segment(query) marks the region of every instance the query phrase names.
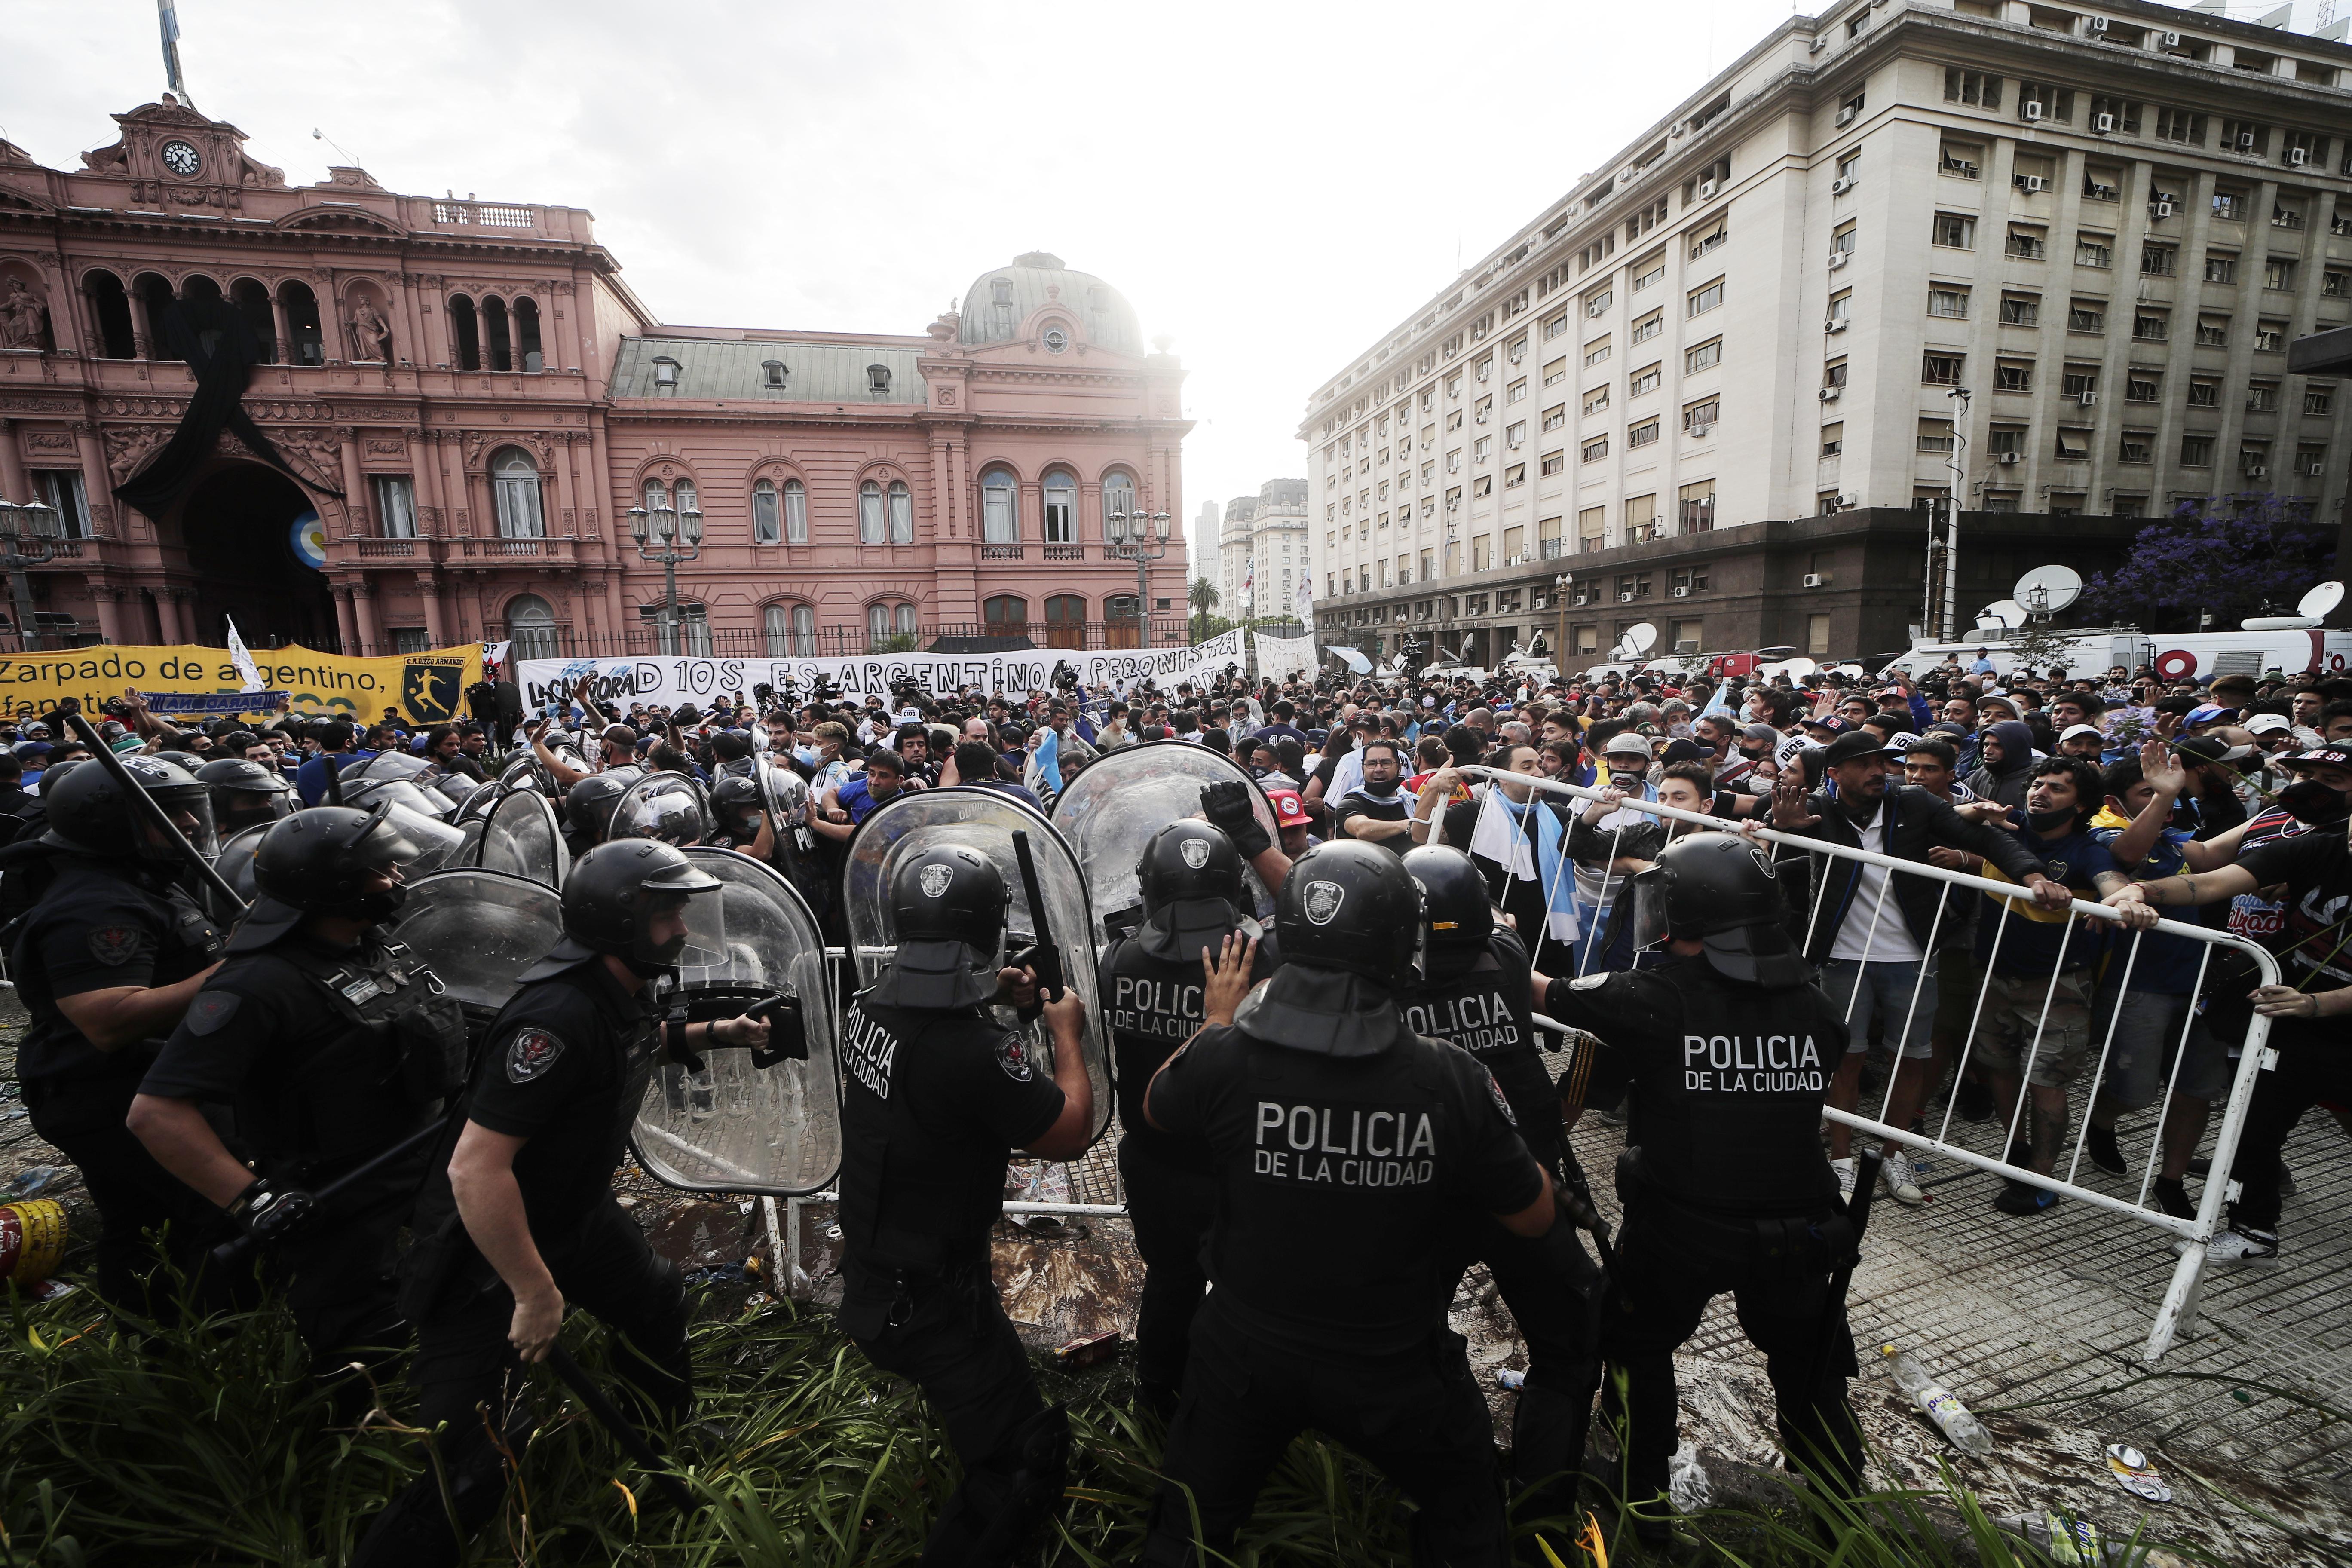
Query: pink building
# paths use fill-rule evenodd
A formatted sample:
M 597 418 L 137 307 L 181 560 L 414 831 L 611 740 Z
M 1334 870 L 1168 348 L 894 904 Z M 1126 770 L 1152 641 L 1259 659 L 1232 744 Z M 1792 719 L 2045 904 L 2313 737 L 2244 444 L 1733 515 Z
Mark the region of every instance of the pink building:
M 382 652 L 511 637 L 528 652 L 853 653 L 897 637 L 1016 634 L 1066 647 L 1181 641 L 1188 569 L 1179 523 L 1139 603 L 1136 563 L 1108 552 L 1105 519 L 1115 511 L 1181 515 L 1180 362 L 1145 348 L 1132 310 L 1111 286 L 1038 251 L 977 278 L 962 304 L 916 336 L 662 325 L 631 290 L 580 208 L 394 195 L 355 167 L 304 188 L 246 153 L 244 132 L 167 100 L 115 116 L 121 136 L 71 172 L 45 168 L 0 141 L 0 496 L 58 504 L 72 536 L 33 577 L 37 609 L 75 616 L 82 641 L 220 643 L 230 615 L 246 638 Z M 663 505 L 703 513 L 700 557 L 677 567 L 682 621 L 673 635 L 650 617 L 665 600 L 663 567 L 641 561 L 626 514 Z

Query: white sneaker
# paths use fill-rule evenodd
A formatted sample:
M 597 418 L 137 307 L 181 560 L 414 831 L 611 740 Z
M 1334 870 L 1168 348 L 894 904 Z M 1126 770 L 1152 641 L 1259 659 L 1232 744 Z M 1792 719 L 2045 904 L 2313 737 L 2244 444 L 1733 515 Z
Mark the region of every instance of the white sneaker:
M 2250 1229 L 2242 1230 L 2234 1226 L 2215 1236 L 2207 1247 L 2207 1262 L 2217 1264 L 2238 1264 L 2276 1263 L 2279 1258 L 2278 1237 L 2273 1233 Z
M 1899 1148 L 1885 1157 L 1880 1172 L 1881 1185 L 1887 1195 L 1906 1205 L 1918 1205 L 1926 1203 L 1926 1195 L 1917 1184 L 1914 1163 L 1907 1151 Z
M 1837 1177 L 1842 1203 L 1850 1203 L 1857 1183 L 1857 1163 L 1855 1157 L 1851 1155 L 1841 1159 L 1832 1159 L 1829 1162 Z

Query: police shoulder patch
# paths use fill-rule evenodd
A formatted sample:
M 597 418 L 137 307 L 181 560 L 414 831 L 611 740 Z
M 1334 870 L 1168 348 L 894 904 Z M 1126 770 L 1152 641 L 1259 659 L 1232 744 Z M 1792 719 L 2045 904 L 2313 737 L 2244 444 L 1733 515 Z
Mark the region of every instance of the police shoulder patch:
M 227 1025 L 238 1010 L 243 998 L 236 993 L 217 990 L 208 990 L 199 994 L 185 1014 L 185 1023 L 190 1034 L 199 1037 L 207 1036 Z
M 521 1029 L 511 1040 L 506 1057 L 505 1070 L 509 1081 L 518 1084 L 529 1082 L 544 1075 L 560 1058 L 566 1047 L 561 1037 L 543 1028 L 534 1026 Z
M 134 956 L 139 948 L 142 933 L 135 926 L 113 924 L 91 930 L 87 940 L 88 949 L 97 962 L 110 967 L 120 966 Z
M 1025 1042 L 1020 1035 L 1008 1032 L 1003 1036 L 995 1054 L 998 1063 L 1008 1078 L 1019 1082 L 1029 1082 L 1034 1077 L 1034 1069 L 1029 1060 Z
M 1586 991 L 1599 988 L 1612 976 L 1605 973 L 1580 977 L 1570 981 L 1570 989 L 1576 991 Z
M 1491 1099 L 1507 1121 L 1514 1127 L 1517 1125 L 1516 1117 L 1504 1092 L 1491 1072 L 1480 1069 Z

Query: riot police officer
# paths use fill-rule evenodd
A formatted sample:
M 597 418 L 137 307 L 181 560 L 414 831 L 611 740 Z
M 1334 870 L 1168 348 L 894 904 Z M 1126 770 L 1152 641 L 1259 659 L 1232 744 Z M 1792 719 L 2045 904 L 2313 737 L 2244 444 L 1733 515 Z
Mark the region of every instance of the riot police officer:
M 775 847 L 775 834 L 769 819 L 757 777 L 730 773 L 718 779 L 709 793 L 714 832 L 704 841 L 715 847 L 737 850 L 762 862 L 770 862 Z
M 164 1307 L 142 1293 L 157 1262 L 143 1232 L 164 1229 L 168 1257 L 193 1278 L 215 1213 L 154 1160 L 123 1123 L 142 1079 L 218 959 L 223 940 L 209 916 L 178 881 L 186 852 L 148 822 L 110 771 L 96 762 L 84 764 L 44 793 L 47 828 L 39 843 L 51 880 L 19 928 L 9 965 L 30 1016 L 16 1068 L 34 1129 L 78 1165 L 103 1222 L 97 1249 L 97 1290 L 117 1309 L 143 1313 Z M 150 757 L 121 758 L 127 774 L 163 809 L 199 854 L 215 852 L 209 793 L 186 771 Z
M 1157 1565 L 1194 1562 L 1196 1510 L 1201 1547 L 1227 1554 L 1265 1478 L 1299 1430 L 1312 1425 L 1358 1450 L 1415 1500 L 1414 1561 L 1465 1568 L 1505 1560 L 1505 1529 L 1488 1415 L 1460 1337 L 1445 1329 L 1437 1234 L 1443 1217 L 1466 1208 L 1495 1215 L 1514 1236 L 1541 1237 L 1554 1225 L 1557 1204 L 1549 1179 L 1515 1132 L 1501 1089 L 1471 1056 L 1408 1029 L 1398 994 L 1413 981 L 1422 929 L 1420 896 L 1400 857 L 1369 843 L 1339 842 L 1310 848 L 1282 884 L 1275 918 L 1285 961 L 1271 978 L 1247 990 L 1247 943 L 1231 937 L 1208 977 L 1205 1027 L 1168 1059 L 1146 1092 L 1149 1121 L 1171 1135 L 1205 1141 L 1218 1195 L 1207 1265 L 1214 1287 L 1194 1318 L 1183 1398 L 1170 1431 L 1145 1562 Z
M 624 1339 L 615 1367 L 658 1416 L 678 1416 L 691 1402 L 685 1289 L 676 1267 L 655 1253 L 609 1186 L 659 1058 L 698 1067 L 698 1047 L 764 1045 L 771 1025 L 745 1017 L 692 1025 L 667 1013 L 657 984 L 719 943 L 718 882 L 675 847 L 646 838 L 599 845 L 573 866 L 562 895 L 563 939 L 533 968 L 491 1025 L 472 1073 L 463 1118 L 439 1145 L 415 1216 L 418 1239 L 401 1265 L 400 1309 L 418 1329 L 412 1378 L 419 1389 L 419 1425 L 438 1431 L 439 1466 L 396 1497 L 374 1523 L 353 1561 L 369 1568 L 456 1563 L 467 1536 L 495 1513 L 503 1492 L 502 1456 L 486 1424 L 518 1452 L 530 1426 L 519 1396 L 523 1363 L 541 1360 L 558 1334 L 567 1301 L 588 1308 Z
M 1033 1068 L 1024 1039 L 989 1017 L 982 1005 L 996 998 L 1033 1005 L 1034 974 L 1001 965 L 1007 890 L 995 864 L 972 847 L 945 843 L 908 854 L 891 873 L 889 897 L 898 949 L 874 984 L 853 1000 L 840 1040 L 845 1079 L 844 1153 L 839 1184 L 845 1291 L 840 1323 L 874 1365 L 917 1383 L 962 1464 L 963 1485 L 940 1509 L 922 1557 L 927 1568 L 991 1568 L 1007 1562 L 1061 1501 L 1070 1435 L 1063 1406 L 1045 1407 L 1025 1353 L 997 1297 L 989 1265 L 988 1234 L 1000 1216 L 1005 1161 L 1013 1149 L 1056 1160 L 1084 1152 L 1093 1126 L 1093 1096 L 1082 1053 L 1083 1005 L 1072 991 L 1042 1004 L 1054 1050 L 1051 1082 Z
M 271 768 L 240 758 L 221 758 L 194 768 L 194 776 L 210 789 L 216 828 L 223 839 L 244 828 L 273 822 L 289 815 L 292 794 L 282 774 Z
M 1521 1138 L 1539 1163 L 1582 1189 L 1580 1172 L 1570 1178 L 1560 1102 L 1538 1046 L 1529 1005 L 1531 961 L 1517 931 L 1496 921 L 1485 878 L 1467 854 L 1452 847 L 1424 847 L 1408 850 L 1402 860 L 1424 898 L 1423 980 L 1404 997 L 1405 1021 L 1415 1034 L 1459 1046 L 1489 1070 L 1508 1100 Z M 1600 1367 L 1592 1348 L 1591 1306 L 1599 1295 L 1599 1275 L 1570 1224 L 1532 1240 L 1515 1236 L 1482 1213 L 1443 1227 L 1442 1299 L 1449 1301 L 1471 1261 L 1484 1261 L 1520 1330 L 1529 1362 L 1513 1415 L 1512 1462 L 1518 1489 L 1538 1489 L 1527 1511 L 1538 1516 L 1571 1516 Z
M 159 1163 L 247 1232 L 270 1244 L 268 1262 L 311 1352 L 313 1375 L 340 1374 L 362 1350 L 380 1351 L 405 1337 L 395 1309 L 393 1270 L 396 1235 L 426 1163 L 424 1144 L 339 1194 L 332 1213 L 309 1214 L 310 1193 L 387 1152 L 437 1120 L 442 1101 L 462 1087 L 467 1030 L 457 1003 L 439 997 L 435 978 L 378 928 L 403 905 L 402 867 L 419 852 L 378 809 L 318 806 L 284 819 L 264 834 L 252 868 L 259 897 L 229 940 L 226 960 L 205 984 L 141 1085 L 127 1123 Z M 231 1106 L 236 1141 L 254 1159 L 249 1170 L 206 1121 L 204 1104 Z M 365 1383 L 344 1380 L 347 1394 L 369 1395 Z
M 1145 918 L 1139 928 L 1108 946 L 1099 963 L 1099 990 L 1114 1054 L 1123 1134 L 1117 1156 L 1137 1247 L 1147 1268 L 1135 1328 L 1139 1394 L 1164 1417 L 1172 1412 L 1182 1383 L 1191 1321 L 1208 1284 L 1199 1256 L 1215 1212 L 1205 1145 L 1160 1133 L 1143 1116 L 1142 1097 L 1154 1071 L 1204 1020 L 1204 955 L 1218 952 L 1234 931 L 1258 942 L 1252 980 L 1266 979 L 1276 967 L 1275 946 L 1243 911 L 1244 877 L 1240 854 L 1222 828 L 1189 817 L 1161 826 L 1147 843 L 1137 867 Z
M 1829 1310 L 1828 1275 L 1852 1255 L 1855 1238 L 1818 1135 L 1824 1098 L 1848 1032 L 1783 926 L 1788 910 L 1767 850 L 1745 838 L 1705 833 L 1675 840 L 1629 887 L 1636 947 L 1664 945 L 1670 958 L 1659 967 L 1556 981 L 1536 973 L 1531 996 L 1550 1016 L 1593 1032 L 1603 1041 L 1584 1087 L 1596 1094 L 1629 1082 L 1628 1149 L 1617 1173 L 1625 1211 L 1618 1260 L 1601 1305 L 1601 1353 L 1625 1375 L 1627 1501 L 1643 1505 L 1664 1492 L 1676 1430 L 1673 1351 L 1689 1338 L 1716 1293 L 1733 1291 L 1742 1329 L 1766 1357 L 1789 1460 L 1848 1495 L 1858 1486 L 1862 1447 L 1844 1385 L 1857 1367 L 1844 1315 Z M 1660 1500 L 1636 1524 L 1646 1540 L 1668 1531 Z
M 561 816 L 567 847 L 574 862 L 608 838 L 614 809 L 633 780 L 631 775 L 610 773 L 590 773 L 572 784 L 561 799 Z

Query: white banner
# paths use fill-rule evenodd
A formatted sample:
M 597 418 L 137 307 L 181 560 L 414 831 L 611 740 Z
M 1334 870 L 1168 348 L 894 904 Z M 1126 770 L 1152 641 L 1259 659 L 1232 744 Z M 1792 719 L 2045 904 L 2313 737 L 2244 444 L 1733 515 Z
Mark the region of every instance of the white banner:
M 1253 634 L 1259 676 L 1279 676 L 1293 673 L 1313 674 L 1319 661 L 1313 633 L 1293 638 L 1276 637 L 1258 631 Z
M 767 684 L 780 700 L 795 703 L 814 700 L 820 679 L 846 697 L 889 696 L 895 687 L 912 684 L 940 697 L 954 696 L 961 687 L 1017 700 L 1055 687 L 1057 671 L 1070 669 L 1086 687 L 1108 685 L 1123 691 L 1148 678 L 1165 689 L 1218 672 L 1242 659 L 1241 632 L 1238 627 L 1203 645 L 1092 652 L 1048 648 L 1009 653 L 961 655 L 908 653 L 839 658 L 719 658 L 659 656 L 519 660 L 515 668 L 528 710 L 537 713 L 551 702 L 568 702 L 583 678 L 593 678 L 590 692 L 600 704 L 705 705 L 725 695 L 756 702 L 756 688 Z

